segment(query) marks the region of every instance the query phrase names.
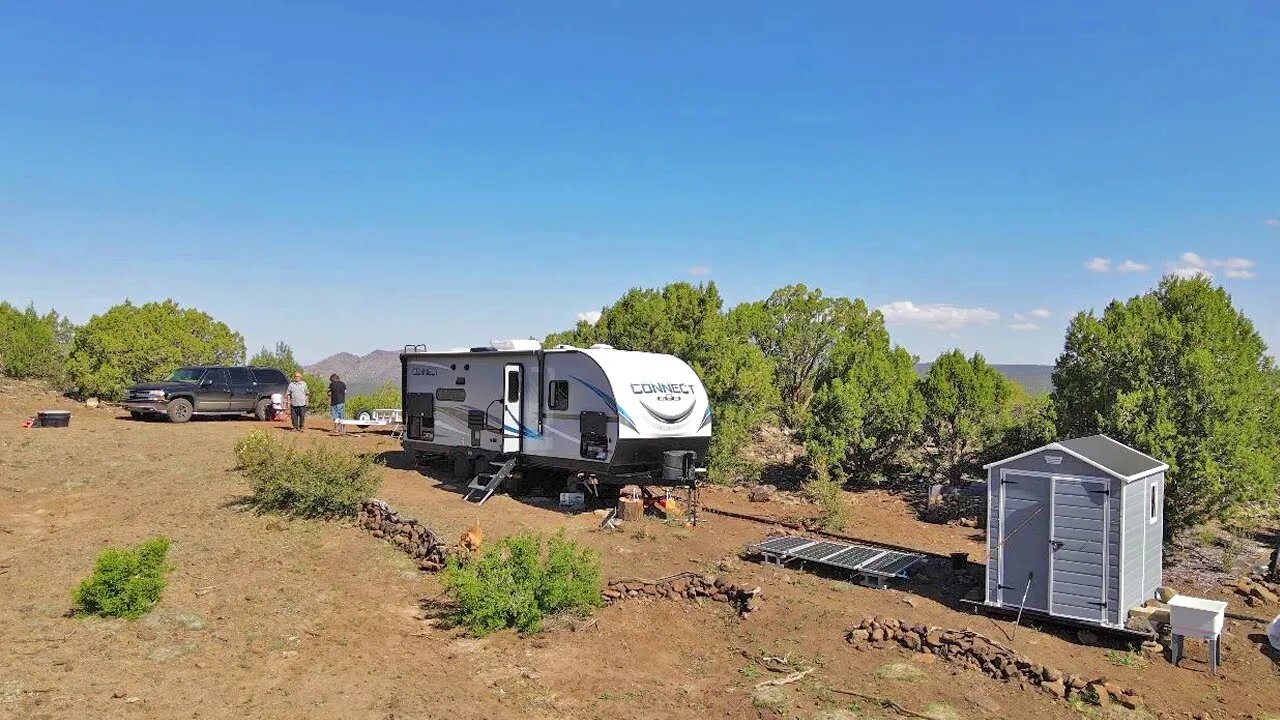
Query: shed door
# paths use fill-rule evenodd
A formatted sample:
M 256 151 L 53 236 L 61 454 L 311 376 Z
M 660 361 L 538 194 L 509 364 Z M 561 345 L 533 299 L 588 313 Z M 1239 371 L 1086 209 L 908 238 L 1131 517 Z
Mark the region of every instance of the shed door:
M 1060 477 L 1053 477 L 1052 571 L 1051 608 L 1053 614 L 1095 622 L 1105 620 L 1107 535 L 1108 485 L 1107 481 Z
M 999 533 L 999 600 L 1001 605 L 1008 607 L 1024 607 L 1029 610 L 1049 612 L 1049 555 L 1048 540 L 1051 528 L 1051 483 L 1048 478 L 1004 473 L 1001 482 L 1001 510 Z

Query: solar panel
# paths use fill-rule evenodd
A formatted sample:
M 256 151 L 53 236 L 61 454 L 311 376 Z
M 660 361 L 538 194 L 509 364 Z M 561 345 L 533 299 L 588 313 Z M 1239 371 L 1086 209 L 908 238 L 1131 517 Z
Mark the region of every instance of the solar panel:
M 773 557 L 781 564 L 797 560 L 827 565 L 859 573 L 864 573 L 864 577 L 890 578 L 902 576 L 909 567 L 922 559 L 921 555 L 862 545 L 792 536 L 770 537 L 753 547 L 758 551 Z
M 857 569 L 861 565 L 881 554 L 883 550 L 862 546 L 853 546 L 840 553 L 827 559 L 825 563 L 838 567 L 851 570 Z
M 887 552 L 884 556 L 875 560 L 860 568 L 861 571 L 890 576 L 896 576 L 920 560 L 920 556 L 897 552 Z
M 793 553 L 796 557 L 802 559 L 819 561 L 835 553 L 845 549 L 849 546 L 840 543 L 828 542 L 819 542 L 812 545 L 799 549 Z
M 802 547 L 814 544 L 814 540 L 802 537 L 784 536 L 769 539 L 756 546 L 759 550 L 777 553 L 788 553 Z

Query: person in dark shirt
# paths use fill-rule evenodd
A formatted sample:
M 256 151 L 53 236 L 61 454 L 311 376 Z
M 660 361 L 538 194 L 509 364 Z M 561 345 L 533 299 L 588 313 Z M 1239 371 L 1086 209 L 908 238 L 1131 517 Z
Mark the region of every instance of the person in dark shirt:
M 329 396 L 331 408 L 331 416 L 334 422 L 334 427 L 335 431 L 339 429 L 339 425 L 338 421 L 344 418 L 346 386 L 341 380 L 338 374 L 335 373 L 330 375 L 329 392 Z

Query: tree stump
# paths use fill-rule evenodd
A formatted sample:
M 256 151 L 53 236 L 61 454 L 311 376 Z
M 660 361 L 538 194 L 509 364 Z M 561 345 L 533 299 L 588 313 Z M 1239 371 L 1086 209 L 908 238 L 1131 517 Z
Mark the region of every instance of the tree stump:
M 643 500 L 623 497 L 619 499 L 617 509 L 617 518 L 624 521 L 639 520 L 644 516 L 644 504 Z

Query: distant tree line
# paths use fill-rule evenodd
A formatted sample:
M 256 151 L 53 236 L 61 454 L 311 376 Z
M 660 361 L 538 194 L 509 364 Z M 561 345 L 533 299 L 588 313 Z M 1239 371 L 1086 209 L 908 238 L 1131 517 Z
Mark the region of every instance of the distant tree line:
M 714 434 L 709 460 L 715 478 L 725 483 L 751 478 L 759 470 L 741 453 L 758 427 L 775 423 L 804 445 L 814 477 L 833 486 L 854 486 L 905 475 L 955 481 L 979 474 L 983 464 L 1053 440 L 1102 432 L 1169 463 L 1166 519 L 1174 533 L 1256 500 L 1275 501 L 1280 460 L 1280 374 L 1251 321 L 1233 307 L 1229 294 L 1206 279 L 1166 277 L 1151 291 L 1123 302 L 1114 300 L 1102 313 L 1080 312 L 1070 321 L 1049 396 L 1032 396 L 977 355 L 947 350 L 918 378 L 915 357 L 892 341 L 881 314 L 859 299 L 832 297 L 798 284 L 780 288 L 764 299 L 727 308 L 715 284 L 674 283 L 659 289 L 631 289 L 602 311 L 598 321 L 548 335 L 546 345 L 606 343 L 624 349 L 669 353 L 685 359 L 702 378 L 714 407 Z M 206 313 L 168 300 L 137 305 L 125 301 L 77 327 L 58 314 L 0 303 L 0 370 L 9 377 L 42 379 L 65 391 L 116 400 L 132 382 L 159 379 L 182 365 L 245 362 L 244 338 Z M 276 367 L 289 374 L 302 369 L 284 342 L 251 357 L 250 364 Z M 307 374 L 314 410 L 328 403 L 327 379 Z M 815 498 L 830 497 L 830 487 L 814 489 Z
M 765 298 L 726 309 L 715 284 L 674 283 L 659 289 L 633 289 L 601 311 L 600 320 L 547 336 L 547 345 L 606 343 L 618 348 L 669 353 L 687 360 L 703 379 L 714 407 L 714 435 L 709 459 L 714 477 L 726 482 L 750 477 L 754 470 L 739 452 L 762 423 L 777 423 L 804 444 L 814 473 L 849 487 L 907 473 L 953 481 L 980 474 L 982 464 L 1042 445 L 1054 438 L 1103 433 L 1169 462 L 1166 518 L 1173 533 L 1255 500 L 1276 500 L 1280 429 L 1280 376 L 1250 320 L 1233 307 L 1228 293 L 1205 278 L 1166 278 L 1153 290 L 1125 302 L 1115 301 L 1100 315 L 1081 311 L 1070 323 L 1049 396 L 1034 396 L 1002 375 L 979 354 L 967 356 L 957 349 L 941 353 L 922 378 L 915 373 L 916 358 L 892 342 L 880 313 L 869 309 L 864 300 L 825 296 L 820 290 L 791 284 Z

